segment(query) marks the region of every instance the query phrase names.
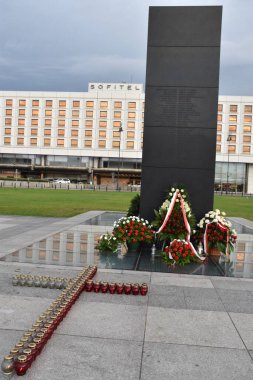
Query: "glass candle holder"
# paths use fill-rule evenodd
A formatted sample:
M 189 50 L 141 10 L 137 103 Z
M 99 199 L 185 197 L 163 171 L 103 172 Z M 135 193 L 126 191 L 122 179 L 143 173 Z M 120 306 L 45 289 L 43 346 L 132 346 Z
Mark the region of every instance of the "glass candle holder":
M 109 282 L 109 290 L 110 294 L 115 294 L 116 290 L 116 283 L 115 282 L 111 282 L 110 284 Z
M 22 353 L 24 348 L 24 343 L 20 342 L 17 342 L 15 346 L 15 349 L 16 347 L 19 351 L 19 353 Z
M 25 349 L 28 345 L 29 343 L 28 339 L 29 340 L 27 337 L 26 337 L 22 337 L 20 340 L 21 344 L 22 342 Z
M 6 376 L 10 377 L 12 374 L 14 370 L 14 359 L 13 355 L 9 355 L 5 356 L 1 364 L 1 369 L 5 376 L 8 377 Z
M 93 283 L 93 288 L 94 292 L 98 293 L 100 291 L 100 287 L 101 285 L 99 281 L 97 281 Z
M 33 361 L 33 357 L 32 350 L 29 348 L 27 348 L 23 350 L 23 354 L 27 356 L 28 366 L 29 367 L 31 367 L 31 365 Z
M 93 287 L 93 281 L 92 280 L 88 280 L 87 282 L 86 280 L 85 288 L 86 292 L 91 292 Z
M 11 357 L 12 355 L 14 360 L 15 361 L 17 357 L 20 353 L 19 354 L 19 349 L 15 347 L 16 348 L 11 349 L 10 353 Z
M 22 376 L 26 374 L 28 367 L 29 369 L 29 363 L 26 355 L 19 355 L 17 359 L 14 364 L 15 370 L 18 376 Z
M 108 282 L 101 282 L 101 291 L 102 293 L 106 293 L 108 290 L 109 286 Z
M 32 359 L 33 360 L 37 359 L 36 358 L 36 344 L 33 342 L 29 344 L 27 348 L 31 349 Z
M 138 283 L 136 283 L 132 285 L 132 294 L 134 295 L 138 295 L 139 294 L 139 290 L 140 288 Z
M 142 296 L 146 296 L 146 295 L 148 291 L 148 287 L 146 283 L 142 283 L 140 287 L 140 292 Z
M 15 275 L 12 279 L 12 285 L 14 286 L 18 286 L 19 284 L 19 278 L 16 276 Z
M 116 286 L 116 290 L 117 294 L 122 294 L 124 290 L 124 284 L 122 283 L 117 283 Z
M 131 283 L 125 283 L 124 286 L 124 292 L 127 296 L 128 295 L 131 293 L 132 287 Z
M 42 340 L 39 338 L 34 338 L 34 341 L 33 341 L 36 346 L 36 356 L 38 356 L 41 352 L 43 345 Z

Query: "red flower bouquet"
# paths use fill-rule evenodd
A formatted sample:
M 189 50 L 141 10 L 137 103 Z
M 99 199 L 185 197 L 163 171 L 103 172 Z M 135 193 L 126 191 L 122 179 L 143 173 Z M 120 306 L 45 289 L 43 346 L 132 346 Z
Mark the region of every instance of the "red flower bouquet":
M 151 243 L 154 238 L 154 233 L 152 225 L 150 225 L 148 221 L 138 217 L 134 216 L 130 216 L 128 217 L 121 217 L 118 221 L 114 223 L 113 236 L 120 242 L 136 243 L 139 242 L 147 242 Z
M 183 266 L 192 262 L 197 262 L 197 258 L 193 252 L 191 247 L 189 243 L 184 240 L 176 239 L 171 242 L 170 246 L 166 246 L 163 253 L 163 257 L 166 262 L 171 265 L 173 264 L 177 264 Z

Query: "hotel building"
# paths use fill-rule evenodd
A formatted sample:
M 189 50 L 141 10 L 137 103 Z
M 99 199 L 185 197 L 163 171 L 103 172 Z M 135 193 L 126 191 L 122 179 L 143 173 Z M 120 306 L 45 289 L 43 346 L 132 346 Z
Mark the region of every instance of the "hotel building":
M 88 92 L 79 93 L 69 92 L 20 92 L 4 91 L 0 92 L 0 177 L 17 176 L 33 178 L 48 178 L 67 177 L 73 180 L 91 182 L 98 185 L 116 185 L 118 180 L 120 185 L 139 184 L 141 176 L 141 167 L 145 96 L 143 85 L 139 84 L 113 83 L 89 83 Z M 215 190 L 221 190 L 240 191 L 253 193 L 253 170 L 252 119 L 253 97 L 220 96 L 218 108 L 217 133 Z

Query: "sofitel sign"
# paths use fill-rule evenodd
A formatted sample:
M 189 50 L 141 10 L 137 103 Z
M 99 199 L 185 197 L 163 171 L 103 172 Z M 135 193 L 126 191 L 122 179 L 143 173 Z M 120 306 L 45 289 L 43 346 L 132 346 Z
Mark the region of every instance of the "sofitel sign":
M 141 84 L 136 84 L 118 83 L 89 83 L 88 90 L 89 88 L 89 91 L 132 91 L 139 91 L 143 92 L 143 85 Z

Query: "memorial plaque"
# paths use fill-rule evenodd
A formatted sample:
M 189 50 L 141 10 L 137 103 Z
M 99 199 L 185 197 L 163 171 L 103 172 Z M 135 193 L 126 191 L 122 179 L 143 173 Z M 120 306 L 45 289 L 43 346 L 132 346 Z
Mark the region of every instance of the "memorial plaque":
M 197 7 L 150 7 L 147 59 L 145 102 L 144 137 L 142 168 L 141 205 L 141 216 L 151 220 L 155 217 L 153 210 L 159 208 L 164 199 L 167 189 L 176 184 L 184 184 L 189 192 L 194 212 L 198 220 L 213 207 L 216 142 L 217 108 L 218 100 L 219 66 L 221 22 L 222 7 L 218 6 Z

